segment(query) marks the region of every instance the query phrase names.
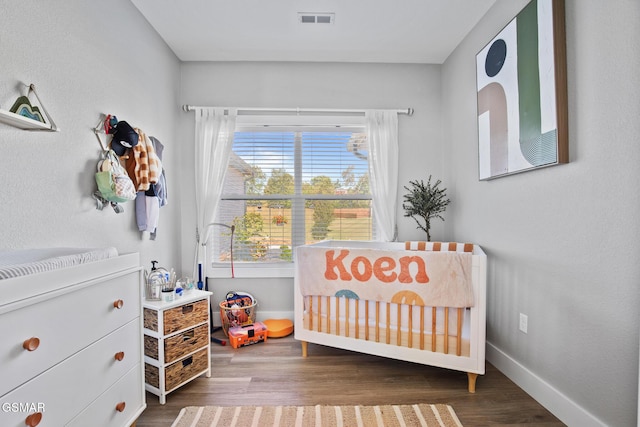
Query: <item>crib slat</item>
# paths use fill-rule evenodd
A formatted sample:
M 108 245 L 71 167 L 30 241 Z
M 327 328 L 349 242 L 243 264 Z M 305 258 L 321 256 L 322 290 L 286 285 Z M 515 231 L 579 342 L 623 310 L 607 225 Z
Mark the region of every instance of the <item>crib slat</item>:
M 336 335 L 340 335 L 340 299 L 337 297 L 335 297 L 336 311 L 336 316 L 335 329 L 336 329 L 335 333 Z
M 327 295 L 326 300 L 327 310 L 326 308 L 327 314 L 326 323 L 327 333 L 331 333 L 331 326 L 330 322 L 331 316 L 331 309 L 330 298 L 332 298 L 328 296 Z
M 437 311 L 436 307 L 432 307 L 432 327 L 431 331 L 432 341 L 432 352 L 436 352 L 436 333 L 437 315 Z
M 369 313 L 369 301 L 365 299 L 365 340 L 369 342 L 369 336 L 370 334 L 369 327 L 370 321 L 369 323 L 370 318 Z
M 322 332 L 322 315 L 321 304 L 322 298 L 319 294 L 318 297 L 318 332 Z M 309 323 L 309 329 L 313 331 L 313 316 L 310 316 Z M 313 297 L 311 297 L 312 302 L 313 301 Z
M 425 310 L 424 306 L 420 306 L 420 349 L 424 351 L 424 310 Z
M 318 311 L 317 318 L 317 322 L 318 326 L 317 329 L 320 333 L 321 329 L 321 297 L 317 295 L 318 306 L 317 313 Z M 313 320 L 311 315 L 311 319 L 309 321 L 310 325 L 308 329 L 313 330 Z M 311 297 L 312 302 L 313 301 L 313 297 Z
M 379 317 L 380 311 L 380 305 L 379 301 L 376 301 L 375 325 L 375 341 L 378 342 L 380 341 L 380 315 Z
M 401 342 L 402 334 L 401 330 L 402 318 L 402 305 L 400 304 L 396 304 L 397 306 L 397 345 L 401 347 Z M 391 304 L 387 303 L 388 308 L 388 312 L 390 312 L 390 305 Z
M 391 336 L 390 332 L 391 332 L 390 310 L 390 303 L 386 303 L 386 343 L 390 345 L 390 340 Z
M 322 297 L 318 295 L 318 307 L 316 310 L 317 322 L 316 320 L 317 325 L 314 327 L 320 332 L 322 332 L 322 309 L 321 305 Z
M 346 303 L 345 310 L 345 336 L 348 337 L 350 336 L 350 318 L 349 314 L 350 310 L 349 311 L 350 305 L 350 300 L 346 298 L 345 299 L 345 305 Z
M 355 338 L 358 339 L 359 339 L 359 299 L 355 299 Z
M 462 341 L 462 331 L 463 313 L 463 309 L 458 307 L 457 312 L 457 332 L 456 351 L 456 355 L 459 356 L 461 355 L 462 347 L 461 349 Z
M 321 315 L 322 311 L 321 307 L 322 305 L 322 297 L 320 296 L 318 296 L 318 317 L 317 321 L 318 327 L 318 331 L 321 332 L 322 330 L 322 319 Z
M 304 298 L 307 299 L 308 303 L 308 328 L 309 330 L 313 330 L 313 296 L 309 296 Z
M 408 339 L 408 346 L 409 348 L 413 348 L 413 318 L 413 305 L 409 305 L 408 308 L 408 334 L 409 332 Z
M 449 345 L 448 341 L 449 335 L 448 331 L 449 327 L 449 309 L 448 307 L 444 307 L 444 314 L 445 318 L 444 323 L 444 353 L 447 354 L 449 353 Z

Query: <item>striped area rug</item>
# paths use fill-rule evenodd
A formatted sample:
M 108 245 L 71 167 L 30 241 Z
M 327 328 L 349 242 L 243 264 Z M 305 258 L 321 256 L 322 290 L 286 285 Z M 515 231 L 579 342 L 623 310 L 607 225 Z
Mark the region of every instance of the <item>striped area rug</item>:
M 385 426 L 412 427 L 416 426 L 463 427 L 451 406 L 443 404 L 415 404 L 409 405 L 351 406 L 248 406 L 229 407 L 213 406 L 183 408 L 171 427 L 261 427 L 265 426 L 284 427 L 298 426 L 303 427 L 313 426 L 318 427 L 356 427 Z

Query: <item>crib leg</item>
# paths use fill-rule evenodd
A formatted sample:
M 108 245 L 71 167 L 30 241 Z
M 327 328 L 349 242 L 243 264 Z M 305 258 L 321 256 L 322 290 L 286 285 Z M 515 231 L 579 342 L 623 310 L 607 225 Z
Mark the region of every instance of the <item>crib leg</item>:
M 478 374 L 473 373 L 469 372 L 467 373 L 468 379 L 468 391 L 471 393 L 475 393 L 476 389 L 476 382 L 478 375 Z
M 307 341 L 301 341 L 302 349 L 302 357 L 306 358 L 307 357 L 308 343 Z

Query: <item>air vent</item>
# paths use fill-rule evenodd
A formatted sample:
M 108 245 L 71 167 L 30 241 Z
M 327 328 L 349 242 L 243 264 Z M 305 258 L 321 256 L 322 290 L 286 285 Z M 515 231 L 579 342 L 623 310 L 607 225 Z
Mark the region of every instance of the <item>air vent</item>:
M 335 14 L 333 13 L 308 13 L 298 12 L 298 19 L 301 24 L 334 24 Z

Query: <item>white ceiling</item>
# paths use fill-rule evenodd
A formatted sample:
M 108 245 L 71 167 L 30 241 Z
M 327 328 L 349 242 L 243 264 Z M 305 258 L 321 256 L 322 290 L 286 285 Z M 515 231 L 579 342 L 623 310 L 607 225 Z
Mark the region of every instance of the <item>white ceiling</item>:
M 312 61 L 335 62 L 427 63 L 441 64 L 497 0 L 131 0 L 180 59 L 184 61 Z M 299 24 L 298 12 L 335 13 L 334 24 Z

